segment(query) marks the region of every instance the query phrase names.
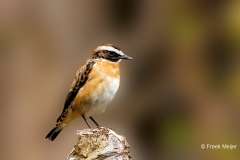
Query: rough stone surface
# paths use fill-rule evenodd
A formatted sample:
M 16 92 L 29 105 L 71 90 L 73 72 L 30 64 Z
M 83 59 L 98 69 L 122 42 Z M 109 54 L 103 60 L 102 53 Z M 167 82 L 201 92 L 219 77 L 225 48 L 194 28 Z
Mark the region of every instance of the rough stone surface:
M 112 130 L 108 128 L 102 127 L 98 127 L 100 128 L 92 129 L 77 130 L 78 139 L 77 144 L 76 144 L 71 152 L 68 157 L 69 160 L 128 160 L 130 159 L 129 152 L 130 154 L 130 149 L 125 137 L 122 136 L 117 134 Z

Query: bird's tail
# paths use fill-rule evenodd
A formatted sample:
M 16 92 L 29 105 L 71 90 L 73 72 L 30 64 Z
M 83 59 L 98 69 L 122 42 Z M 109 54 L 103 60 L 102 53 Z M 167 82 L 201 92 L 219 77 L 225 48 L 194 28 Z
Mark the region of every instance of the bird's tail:
M 67 115 L 68 111 L 68 109 L 66 109 L 59 117 L 56 122 L 57 122 L 55 127 L 49 132 L 45 138 L 45 139 L 49 139 L 49 140 L 53 141 L 64 128 L 68 126 L 73 119 L 78 118 L 76 117 Z
M 60 128 L 59 126 L 54 127 L 50 132 L 49 132 L 45 138 L 46 139 L 48 139 L 52 141 L 55 139 L 62 130 L 64 128 Z

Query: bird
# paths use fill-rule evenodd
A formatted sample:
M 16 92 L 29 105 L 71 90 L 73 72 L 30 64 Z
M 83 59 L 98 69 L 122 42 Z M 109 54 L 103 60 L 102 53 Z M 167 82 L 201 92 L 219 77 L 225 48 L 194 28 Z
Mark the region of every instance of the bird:
M 118 90 L 120 82 L 120 77 L 119 64 L 121 60 L 132 60 L 133 58 L 124 54 L 120 48 L 115 45 L 111 44 L 104 44 L 97 47 L 93 52 L 90 58 L 77 70 L 76 74 L 66 98 L 62 112 L 58 119 L 56 121 L 56 126 L 49 132 L 45 138 L 53 141 L 65 127 L 66 127 L 75 119 L 81 116 L 84 120 L 89 128 L 91 129 L 91 127 L 85 118 L 88 117 L 95 123 L 97 127 L 101 127 L 91 116 L 97 115 L 104 112 L 107 106 L 113 99 L 115 95 Z

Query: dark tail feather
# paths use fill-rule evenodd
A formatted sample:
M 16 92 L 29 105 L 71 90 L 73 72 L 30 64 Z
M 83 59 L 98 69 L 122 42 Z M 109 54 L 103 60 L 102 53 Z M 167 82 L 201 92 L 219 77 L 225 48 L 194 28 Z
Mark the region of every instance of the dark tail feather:
M 52 141 L 55 139 L 62 130 L 61 128 L 59 131 L 57 127 L 54 127 L 48 134 L 45 138 L 46 139 L 48 139 Z

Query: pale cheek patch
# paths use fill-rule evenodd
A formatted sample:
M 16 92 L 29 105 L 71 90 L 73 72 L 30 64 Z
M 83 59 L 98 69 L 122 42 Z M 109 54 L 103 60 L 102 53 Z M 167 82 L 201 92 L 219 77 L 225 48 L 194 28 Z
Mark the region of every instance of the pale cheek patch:
M 112 62 L 103 58 L 99 58 L 104 62 L 113 63 L 113 64 L 119 62 L 121 62 L 122 59 L 117 60 L 119 61 L 113 62 Z

